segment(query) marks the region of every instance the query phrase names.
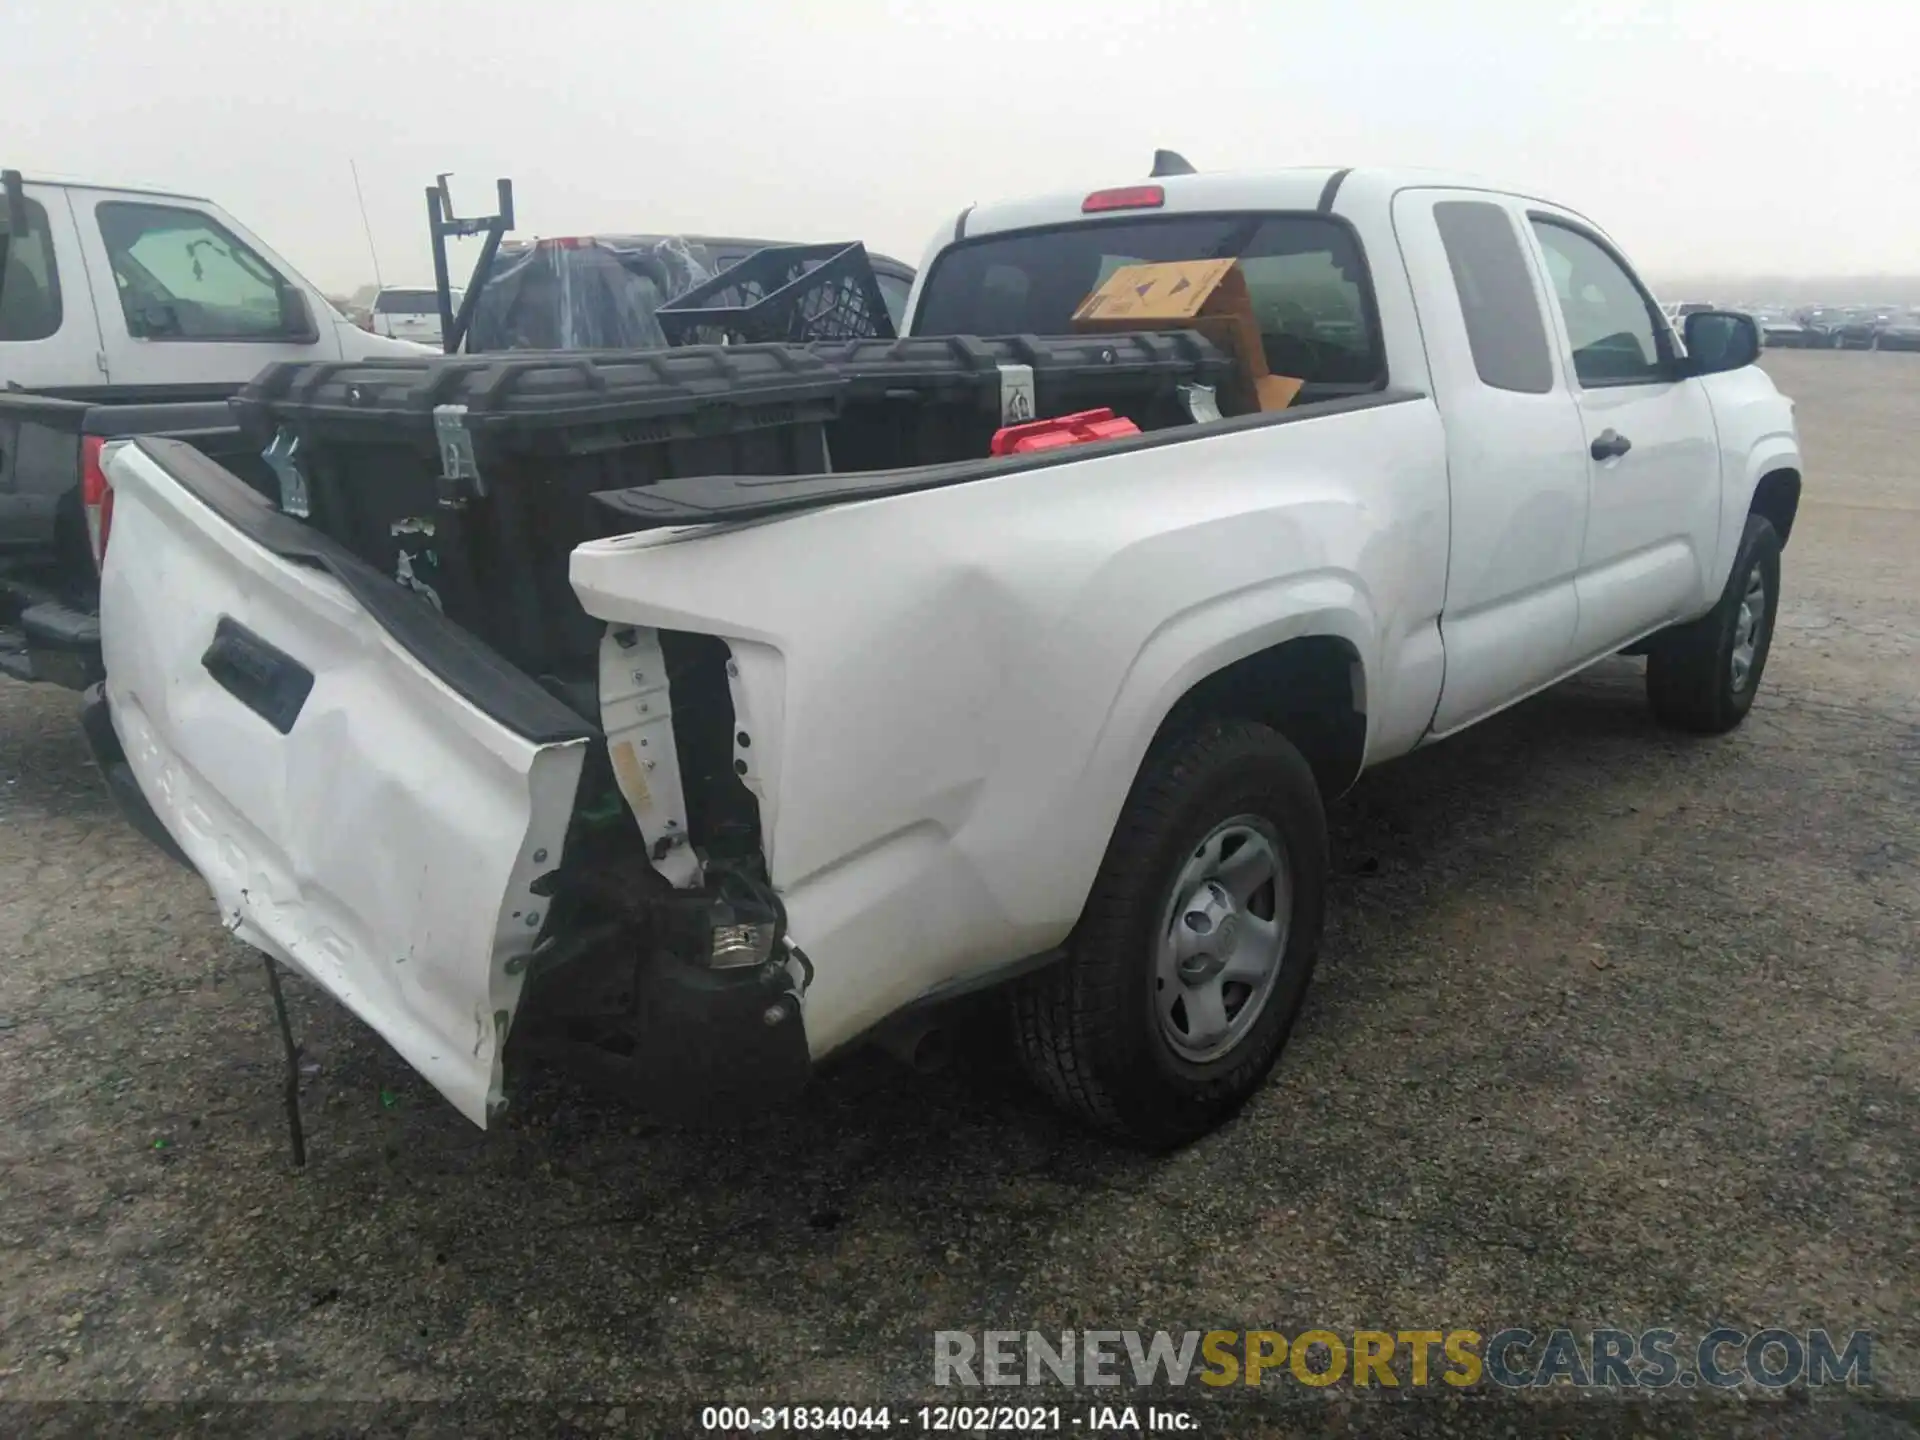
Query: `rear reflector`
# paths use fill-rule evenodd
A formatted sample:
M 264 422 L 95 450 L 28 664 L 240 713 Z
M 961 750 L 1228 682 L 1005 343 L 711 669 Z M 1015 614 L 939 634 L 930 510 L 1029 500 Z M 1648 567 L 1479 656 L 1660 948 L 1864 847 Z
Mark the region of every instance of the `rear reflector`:
M 101 456 L 105 441 L 102 437 L 84 436 L 81 442 L 81 495 L 91 549 L 97 568 L 103 565 L 112 519 L 113 491 L 101 465 Z
M 1164 206 L 1164 189 L 1156 184 L 1117 188 L 1093 192 L 1086 197 L 1082 206 L 1083 213 L 1140 208 L 1158 208 Z

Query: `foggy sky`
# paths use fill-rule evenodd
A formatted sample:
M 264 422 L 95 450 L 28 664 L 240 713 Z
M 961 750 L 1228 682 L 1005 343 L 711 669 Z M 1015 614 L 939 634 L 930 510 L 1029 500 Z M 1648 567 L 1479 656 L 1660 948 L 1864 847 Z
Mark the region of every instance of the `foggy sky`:
M 386 282 L 429 282 L 422 187 L 447 170 L 462 210 L 488 209 L 495 175 L 514 179 L 521 236 L 627 230 L 729 233 L 780 239 L 857 239 L 916 264 L 929 234 L 969 201 L 1114 183 L 1144 175 L 1154 146 L 1178 148 L 1203 169 L 1406 163 L 1460 170 L 1547 194 L 1595 217 L 1652 274 L 1912 273 L 1920 264 L 1920 17 L 1910 7 L 1845 0 L 1810 7 L 1720 3 L 1333 0 L 1314 4 L 1250 0 L 837 0 L 585 0 L 516 5 L 466 0 L 8 0 L 0 42 L 0 164 L 35 172 L 209 194 L 321 286 L 339 292 L 373 278 L 348 163 L 357 161 Z

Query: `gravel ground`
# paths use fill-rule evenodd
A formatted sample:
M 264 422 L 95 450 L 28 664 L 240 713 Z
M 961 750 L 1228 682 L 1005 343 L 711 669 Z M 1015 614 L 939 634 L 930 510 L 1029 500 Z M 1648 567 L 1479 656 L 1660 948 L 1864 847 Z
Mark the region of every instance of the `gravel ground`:
M 1235 1124 L 1179 1155 L 1151 1160 L 1109 1149 L 1050 1115 L 982 1044 L 944 1076 L 920 1078 L 877 1056 L 843 1064 L 794 1109 L 724 1137 L 665 1130 L 558 1079 L 540 1078 L 499 1131 L 475 1131 L 346 1012 L 300 981 L 289 996 L 312 1069 L 303 1090 L 313 1162 L 290 1173 L 277 1090 L 282 1062 L 258 961 L 223 934 L 202 889 L 121 825 L 88 762 L 67 693 L 0 685 L 0 1400 L 407 1400 L 625 1403 L 594 1422 L 692 1430 L 702 1402 L 889 1401 L 929 1393 L 933 1329 L 1666 1327 L 1697 1337 L 1716 1323 L 1875 1332 L 1874 1377 L 1883 1396 L 1920 1398 L 1920 974 L 1920 451 L 1920 355 L 1788 353 L 1766 363 L 1798 402 L 1810 471 L 1763 696 L 1741 732 L 1703 743 L 1656 731 L 1644 708 L 1639 661 L 1613 661 L 1455 740 L 1374 773 L 1334 809 L 1337 883 L 1322 967 L 1293 1042 L 1269 1087 Z M 1257 1422 L 1385 1428 L 1385 1412 L 1298 1391 L 1312 1406 Z M 1774 1424 L 1833 1434 L 1838 1412 L 1815 1406 L 1714 1411 L 1713 1424 Z M 1629 1406 L 1591 1399 L 1563 1427 L 1610 1434 Z M 1448 1413 L 1393 1408 L 1392 1421 L 1451 1433 Z M 1208 1415 L 1215 1433 L 1256 1427 L 1245 1409 Z M 1871 1417 L 1909 1435 L 1912 1411 Z M 1634 1426 L 1679 1425 L 1673 1406 Z

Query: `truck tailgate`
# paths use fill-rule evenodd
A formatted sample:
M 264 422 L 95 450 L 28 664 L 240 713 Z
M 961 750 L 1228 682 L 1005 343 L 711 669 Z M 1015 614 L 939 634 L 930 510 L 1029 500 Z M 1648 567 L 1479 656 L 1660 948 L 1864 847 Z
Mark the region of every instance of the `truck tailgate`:
M 240 939 L 301 970 L 359 1015 L 477 1125 L 499 1097 L 502 1048 L 546 907 L 534 882 L 559 866 L 591 729 L 527 678 L 499 665 L 422 603 L 262 501 L 237 480 L 182 445 L 150 441 L 113 446 L 105 463 L 115 501 L 102 586 L 102 636 L 112 721 L 142 793 L 213 892 L 225 923 Z

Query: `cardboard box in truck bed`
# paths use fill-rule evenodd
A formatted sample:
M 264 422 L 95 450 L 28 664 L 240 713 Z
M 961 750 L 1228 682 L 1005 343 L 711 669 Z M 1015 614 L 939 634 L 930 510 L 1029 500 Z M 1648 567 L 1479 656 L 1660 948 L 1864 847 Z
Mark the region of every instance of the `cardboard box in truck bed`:
M 1072 319 L 1075 330 L 1083 332 L 1135 331 L 1159 328 L 1195 329 L 1234 353 L 1239 363 L 1239 380 L 1224 398 L 1229 413 L 1286 409 L 1304 385 L 1300 378 L 1271 375 L 1243 273 L 1233 258 L 1122 266 L 1081 302 Z

